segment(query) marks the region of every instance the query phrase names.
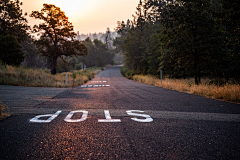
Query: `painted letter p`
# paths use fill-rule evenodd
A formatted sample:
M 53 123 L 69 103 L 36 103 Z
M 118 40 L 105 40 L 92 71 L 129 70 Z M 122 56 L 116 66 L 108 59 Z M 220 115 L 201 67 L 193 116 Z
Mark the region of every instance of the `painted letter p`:
M 60 110 L 58 111 L 54 114 L 39 115 L 34 117 L 35 118 L 30 119 L 30 122 L 35 123 L 49 123 L 50 122 L 59 115 L 62 111 Z M 50 117 L 46 120 L 39 120 L 41 119 L 38 119 L 43 117 Z

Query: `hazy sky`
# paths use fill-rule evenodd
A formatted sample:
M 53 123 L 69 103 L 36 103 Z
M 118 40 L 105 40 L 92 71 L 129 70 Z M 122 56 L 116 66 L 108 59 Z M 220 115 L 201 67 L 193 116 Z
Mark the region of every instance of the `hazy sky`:
M 117 21 L 122 21 L 122 20 L 126 21 L 128 19 L 132 19 L 132 14 L 134 14 L 139 0 L 21 0 L 23 3 L 23 7 L 22 5 L 23 12 L 27 12 L 29 15 L 33 11 L 39 11 L 43 8 L 43 3 L 51 4 L 55 4 L 56 6 L 61 8 L 61 10 L 65 12 L 66 16 L 68 16 L 70 21 L 72 22 L 76 32 L 78 31 L 84 34 L 98 32 L 105 32 L 108 26 L 112 32 L 117 25 Z M 32 18 L 28 18 L 29 23 L 32 25 L 39 23 Z

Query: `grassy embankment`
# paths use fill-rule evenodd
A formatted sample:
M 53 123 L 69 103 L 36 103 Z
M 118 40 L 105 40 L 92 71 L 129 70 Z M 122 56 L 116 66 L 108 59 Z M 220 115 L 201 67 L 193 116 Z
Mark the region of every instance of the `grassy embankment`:
M 161 87 L 169 89 L 176 90 L 181 92 L 185 92 L 198 95 L 203 96 L 210 98 L 222 100 L 236 103 L 240 103 L 240 85 L 238 84 L 230 84 L 226 83 L 219 85 L 220 84 L 216 84 L 212 83 L 215 81 L 208 79 L 202 79 L 202 83 L 198 85 L 195 84 L 193 78 L 187 79 L 174 79 L 164 78 L 161 85 L 161 80 L 151 75 L 137 75 L 132 71 L 128 71 L 122 67 L 121 71 L 122 73 L 126 78 L 134 80 L 134 81 L 147 84 Z
M 70 72 L 60 73 L 62 74 L 51 75 L 49 70 L 47 69 L 28 69 L 21 67 L 5 66 L 0 64 L 0 83 L 8 85 L 18 86 L 39 87 L 55 87 L 60 88 L 73 87 L 84 84 L 85 83 L 89 80 L 91 80 L 97 73 L 101 71 L 101 69 L 99 68 L 90 68 L 83 71 L 81 70 Z M 3 112 L 3 110 L 7 107 L 0 101 L 0 120 L 1 120 L 9 116 L 11 115 Z M 68 85 L 66 85 L 66 73 L 68 73 Z
M 22 67 L 16 68 L 18 67 L 0 65 L 0 83 L 2 83 L 8 85 L 20 86 L 37 87 L 55 87 L 60 88 L 73 87 L 84 84 L 85 83 L 89 80 L 91 80 L 97 73 L 101 71 L 100 68 L 90 68 L 83 71 L 81 70 L 71 72 L 65 72 L 60 74 L 52 75 L 51 75 L 49 70 L 47 69 L 31 69 L 33 68 L 27 69 Z M 66 85 L 66 73 L 68 74 L 68 85 Z

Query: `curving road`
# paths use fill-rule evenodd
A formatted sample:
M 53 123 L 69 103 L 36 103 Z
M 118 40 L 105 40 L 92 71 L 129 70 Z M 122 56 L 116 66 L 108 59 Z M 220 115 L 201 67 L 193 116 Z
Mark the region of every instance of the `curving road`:
M 206 98 L 203 97 L 134 82 L 123 77 L 120 72 L 120 66 L 114 66 L 101 72 L 91 81 L 84 85 L 75 88 L 57 92 L 57 95 L 40 103 L 34 103 L 24 107 L 24 102 L 18 101 L 20 108 L 15 102 L 13 107 L 9 106 L 10 110 L 14 115 L 7 119 L 0 122 L 0 159 L 165 159 L 169 160 L 180 159 L 240 159 L 240 105 Z M 6 93 L 0 91 L 1 97 L 6 97 Z

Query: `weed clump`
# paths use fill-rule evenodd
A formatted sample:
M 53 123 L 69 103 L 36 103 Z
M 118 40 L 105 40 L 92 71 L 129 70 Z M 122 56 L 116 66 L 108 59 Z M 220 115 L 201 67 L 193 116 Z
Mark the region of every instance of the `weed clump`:
M 133 76 L 137 74 L 136 73 L 134 70 L 128 70 L 125 66 L 121 68 L 121 74 L 125 77 L 129 79 L 133 79 Z
M 211 98 L 218 99 L 222 100 L 236 103 L 240 103 L 240 85 L 238 84 L 229 84 L 225 82 L 217 83 L 215 80 L 209 81 L 209 79 L 203 79 L 201 84 L 197 85 L 194 83 L 194 79 L 193 78 L 189 79 L 174 79 L 164 78 L 162 82 L 162 84 L 160 79 L 154 76 L 150 75 L 134 75 L 132 78 L 133 80 L 138 82 L 161 87 L 165 88 L 189 93 L 203 96 Z
M 10 116 L 10 114 L 6 113 L 3 112 L 3 110 L 7 108 L 0 100 L 0 120 L 2 120 Z

